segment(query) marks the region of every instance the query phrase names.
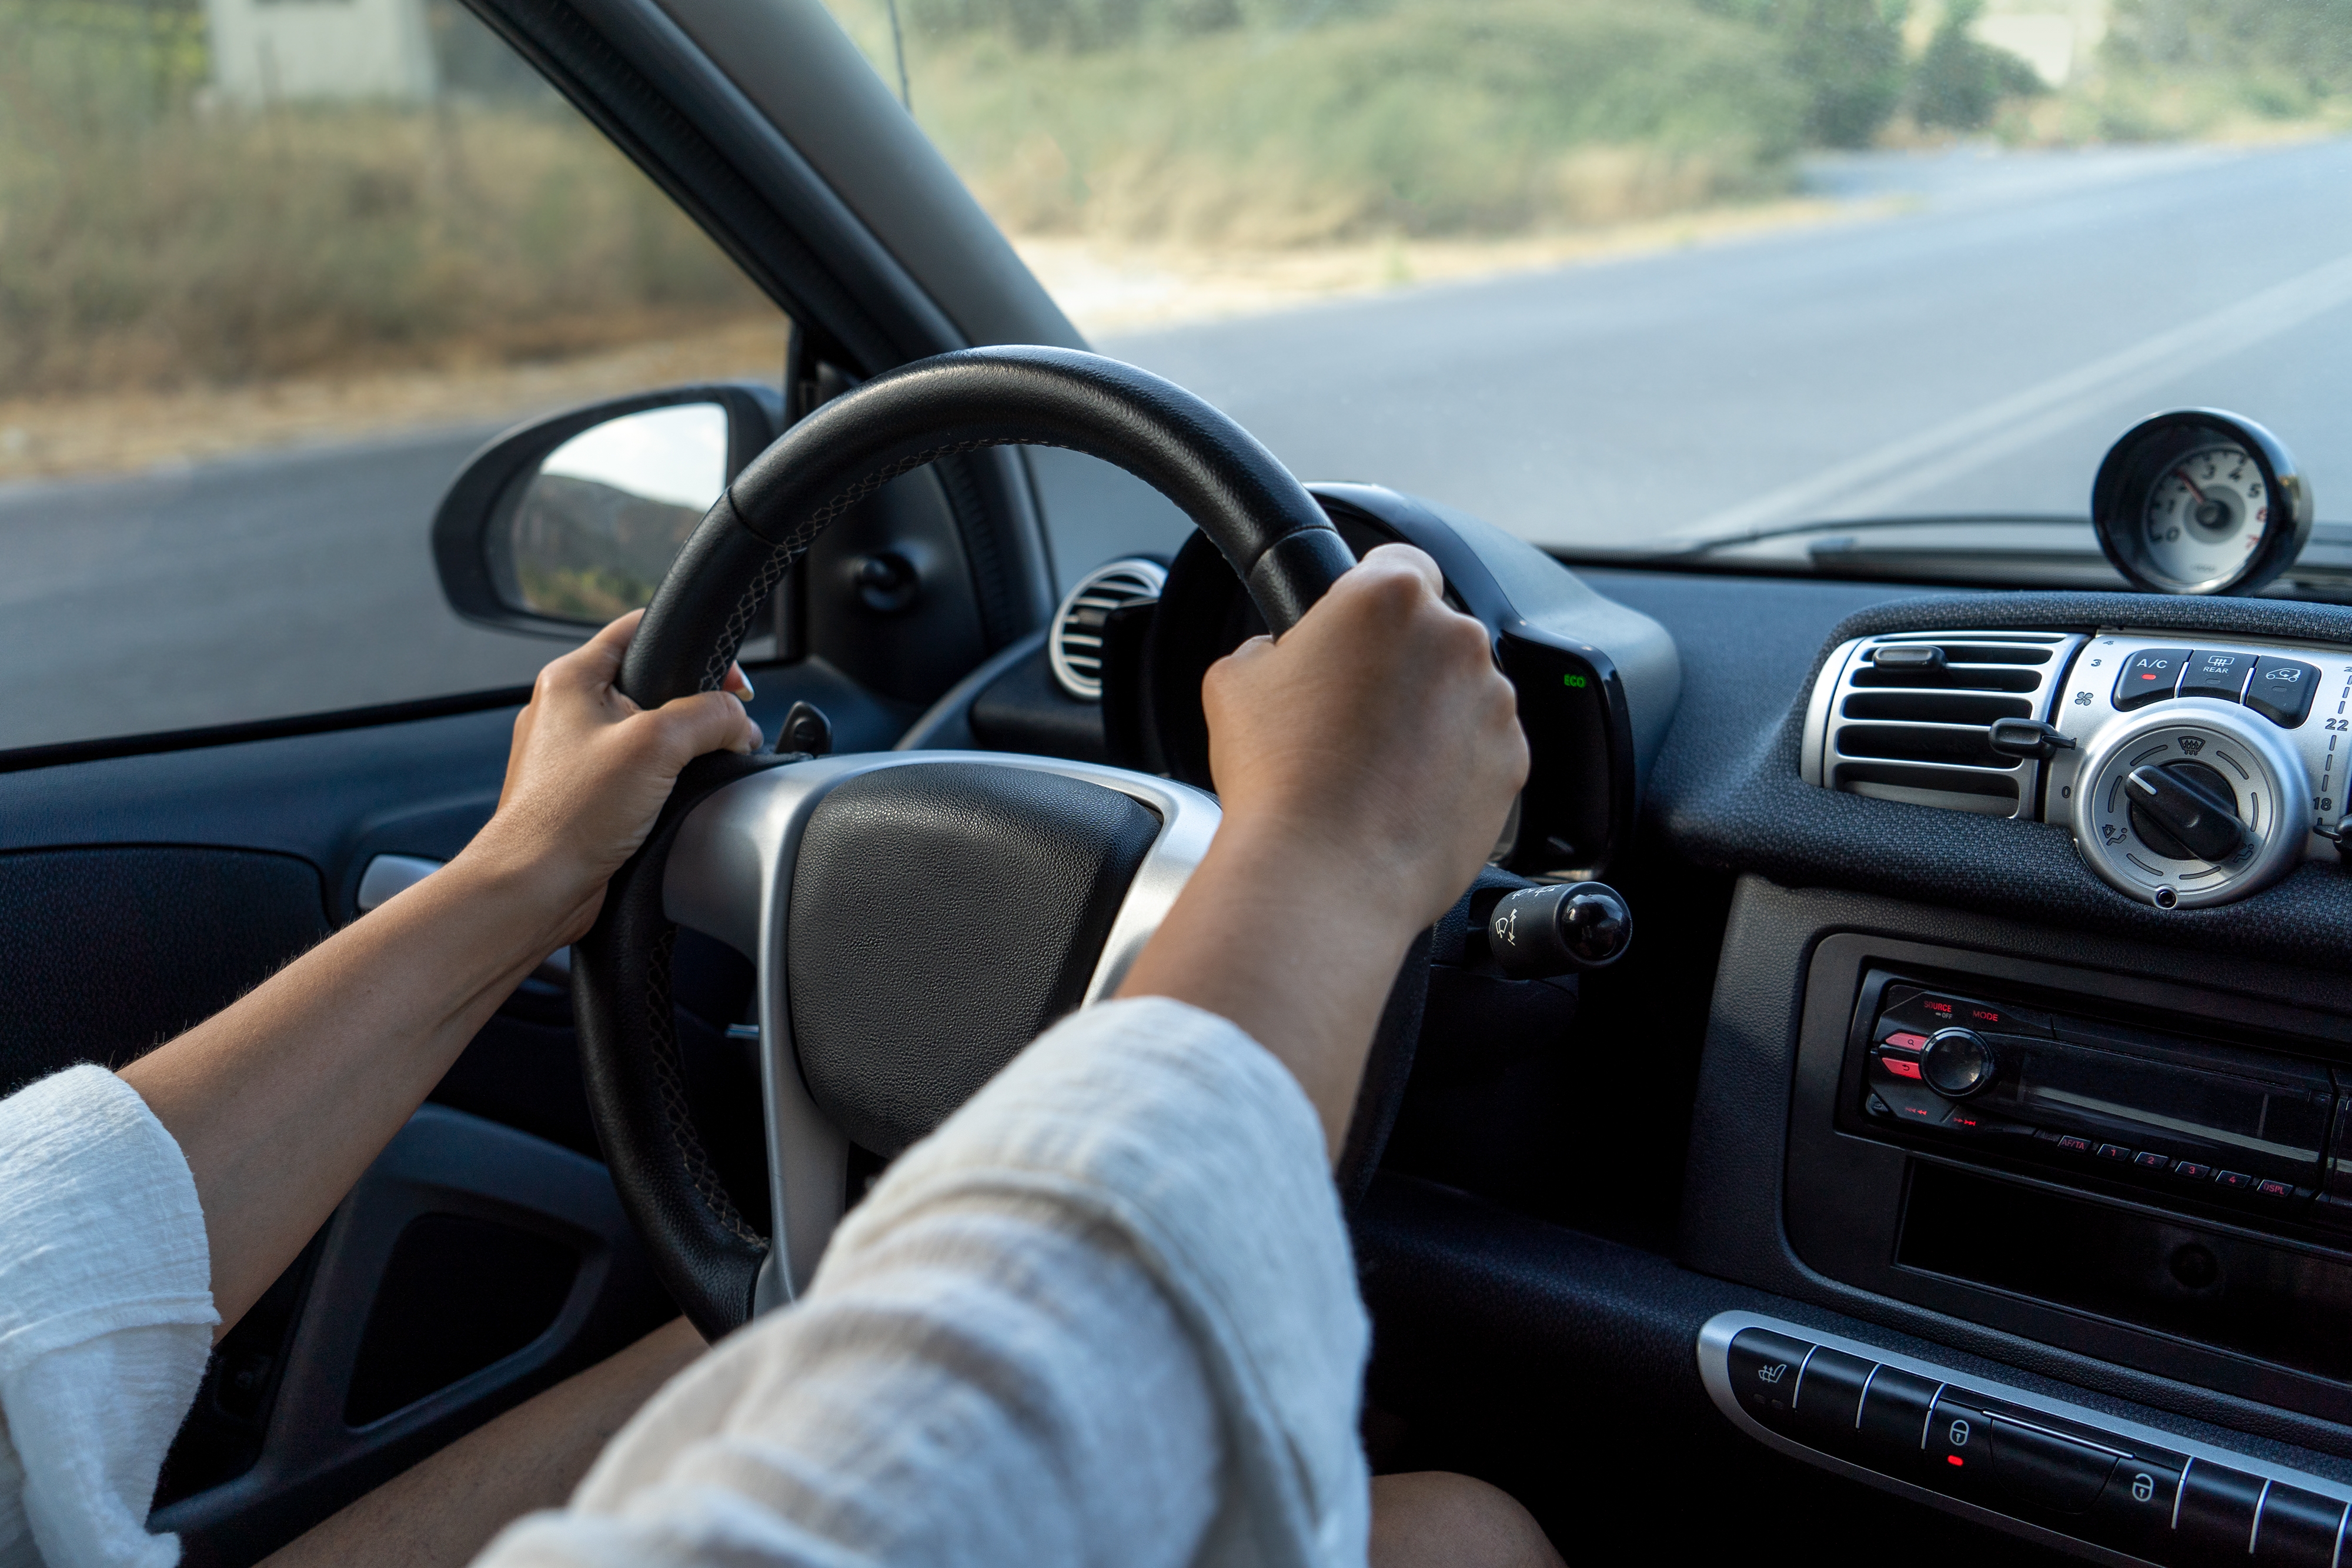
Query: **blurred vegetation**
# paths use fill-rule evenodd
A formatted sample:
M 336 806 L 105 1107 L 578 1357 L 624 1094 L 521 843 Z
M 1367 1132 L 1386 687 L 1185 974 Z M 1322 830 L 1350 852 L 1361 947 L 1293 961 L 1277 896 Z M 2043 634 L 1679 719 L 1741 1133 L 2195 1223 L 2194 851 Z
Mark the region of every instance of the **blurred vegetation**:
M 1950 0 L 1913 73 L 1910 105 L 1914 119 L 1923 129 L 1975 131 L 1988 127 L 2005 100 L 2036 98 L 2045 93 L 2044 85 L 2031 65 L 2016 56 L 1987 46 L 1972 37 L 1968 30 L 1983 10 L 1981 0 Z
M 497 97 L 449 92 L 435 107 L 284 105 L 256 112 L 209 102 L 202 10 L 189 0 L 0 0 L 0 390 L 9 394 L 225 382 L 365 366 L 544 358 L 632 341 L 760 306 L 738 270 L 642 175 L 528 72 Z M 436 12 L 436 32 L 472 46 L 469 32 L 504 52 L 469 16 L 450 7 Z M 499 69 L 457 49 L 454 78 Z
M 2062 133 L 2069 140 L 2168 139 L 2247 131 L 2264 124 L 2308 123 L 2339 129 L 2352 122 L 2352 0 L 2117 0 L 2096 78 L 2069 98 Z

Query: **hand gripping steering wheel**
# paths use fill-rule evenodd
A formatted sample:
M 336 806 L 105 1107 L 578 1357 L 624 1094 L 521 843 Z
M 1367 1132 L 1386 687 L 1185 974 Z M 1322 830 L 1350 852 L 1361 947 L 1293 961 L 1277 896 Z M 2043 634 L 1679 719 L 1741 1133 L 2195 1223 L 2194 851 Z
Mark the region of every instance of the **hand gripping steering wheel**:
M 614 1181 L 669 1290 L 698 1329 L 713 1338 L 803 1288 L 844 1206 L 847 1141 L 888 1156 L 925 1134 L 1054 1019 L 1113 989 L 1206 847 L 1218 816 L 1214 799 L 1180 784 L 1110 768 L 999 754 L 900 752 L 822 758 L 706 757 L 687 769 L 644 848 L 614 877 L 595 927 L 578 947 L 573 989 L 589 1101 Z M 1003 444 L 1072 447 L 1123 467 L 1169 497 L 1219 547 L 1275 631 L 1287 630 L 1354 559 L 1313 498 L 1256 440 L 1203 401 L 1148 372 L 1092 354 L 1032 346 L 959 351 L 904 366 L 824 404 L 785 434 L 731 483 L 682 549 L 626 652 L 619 686 L 644 706 L 719 686 L 761 601 L 828 524 L 892 478 L 940 458 Z M 687 1098 L 670 1003 L 669 956 L 678 922 L 728 942 L 756 962 L 774 1239 L 747 1223 L 704 1150 Z

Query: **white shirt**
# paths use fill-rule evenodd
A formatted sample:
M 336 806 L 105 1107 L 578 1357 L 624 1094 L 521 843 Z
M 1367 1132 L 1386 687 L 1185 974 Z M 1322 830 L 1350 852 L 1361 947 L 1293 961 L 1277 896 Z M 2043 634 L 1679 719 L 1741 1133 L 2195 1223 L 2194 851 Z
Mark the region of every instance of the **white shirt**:
M 498 1568 L 671 1563 L 1132 1565 L 1361 1564 L 1369 1529 L 1369 1479 L 1355 1429 L 1367 1332 L 1318 1119 L 1288 1071 L 1226 1020 L 1161 998 L 1091 1009 L 1051 1030 L 931 1137 L 906 1154 L 840 1228 L 804 1301 L 739 1331 L 663 1391 L 616 1436 L 566 1509 L 520 1521 L 484 1554 Z M 51 1568 L 172 1561 L 175 1543 L 123 1532 L 142 1518 L 163 1453 L 201 1375 L 210 1309 L 119 1308 L 163 1299 L 102 1229 L 81 1224 L 94 1189 L 55 1186 L 51 1166 L 98 1166 L 82 1142 L 171 1145 L 133 1093 L 95 1069 L 76 1069 L 0 1104 L 0 1322 L 12 1322 L 19 1257 L 9 1209 L 75 1212 L 49 1231 L 59 1246 L 77 1235 L 84 1262 L 55 1278 L 122 1322 L 32 1358 L 54 1372 L 22 1384 L 0 1359 L 0 1405 L 32 1462 L 19 1491 L 0 1451 L 0 1493 L 16 1496 Z M 204 1232 L 183 1162 L 169 1179 L 149 1161 L 142 1180 L 159 1230 L 143 1244 L 193 1256 L 201 1289 Z M 161 1329 L 167 1375 L 128 1385 L 111 1348 Z M 47 1529 L 49 1508 L 104 1528 Z M 82 1103 L 112 1107 L 105 1117 L 60 1111 Z
M 50 1077 L 0 1102 L 0 1564 L 115 1564 L 165 1568 L 179 1559 L 177 1540 L 147 1534 L 144 1522 L 163 1457 L 200 1384 L 215 1326 L 205 1225 L 193 1179 L 178 1145 L 129 1086 L 103 1069 L 84 1065 Z

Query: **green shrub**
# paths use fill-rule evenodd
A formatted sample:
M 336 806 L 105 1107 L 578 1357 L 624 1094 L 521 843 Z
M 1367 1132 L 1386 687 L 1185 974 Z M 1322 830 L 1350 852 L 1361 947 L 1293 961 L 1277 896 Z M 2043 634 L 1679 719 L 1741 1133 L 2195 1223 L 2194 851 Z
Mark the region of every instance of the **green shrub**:
M 2007 51 L 1986 46 L 1969 36 L 1968 29 L 1983 9 L 1981 0 L 1952 0 L 1914 71 L 1912 109 L 1921 126 L 1969 131 L 1981 130 L 1991 122 L 1995 110 L 2007 99 L 2037 95 L 2046 89 L 2029 63 Z
M 1280 246 L 1369 235 L 1493 233 L 1642 215 L 1781 187 L 1805 131 L 1807 102 L 1776 47 L 1751 26 L 1678 0 L 1500 0 L 1472 5 L 1407 0 L 1381 13 L 1345 15 L 1310 27 L 1234 26 L 1118 49 L 1031 48 L 1013 31 L 960 30 L 927 39 L 915 70 L 917 116 L 1000 221 L 1015 230 Z
M 757 298 L 736 268 L 600 135 L 563 107 L 447 102 L 430 111 L 385 106 L 283 107 L 260 114 L 205 106 L 201 25 L 185 10 L 88 0 L 0 0 L 0 388 L 10 393 L 221 382 L 368 365 L 536 358 L 638 340 L 667 327 L 757 308 Z

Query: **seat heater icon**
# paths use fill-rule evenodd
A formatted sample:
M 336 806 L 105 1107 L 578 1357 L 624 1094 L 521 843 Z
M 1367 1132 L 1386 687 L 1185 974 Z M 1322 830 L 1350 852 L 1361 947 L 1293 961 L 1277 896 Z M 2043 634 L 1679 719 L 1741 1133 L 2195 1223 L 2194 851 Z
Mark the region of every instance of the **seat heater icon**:
M 1760 1382 L 1769 1385 L 1778 1385 L 1789 1371 L 1789 1364 L 1781 1363 L 1759 1368 L 1757 1375 Z

